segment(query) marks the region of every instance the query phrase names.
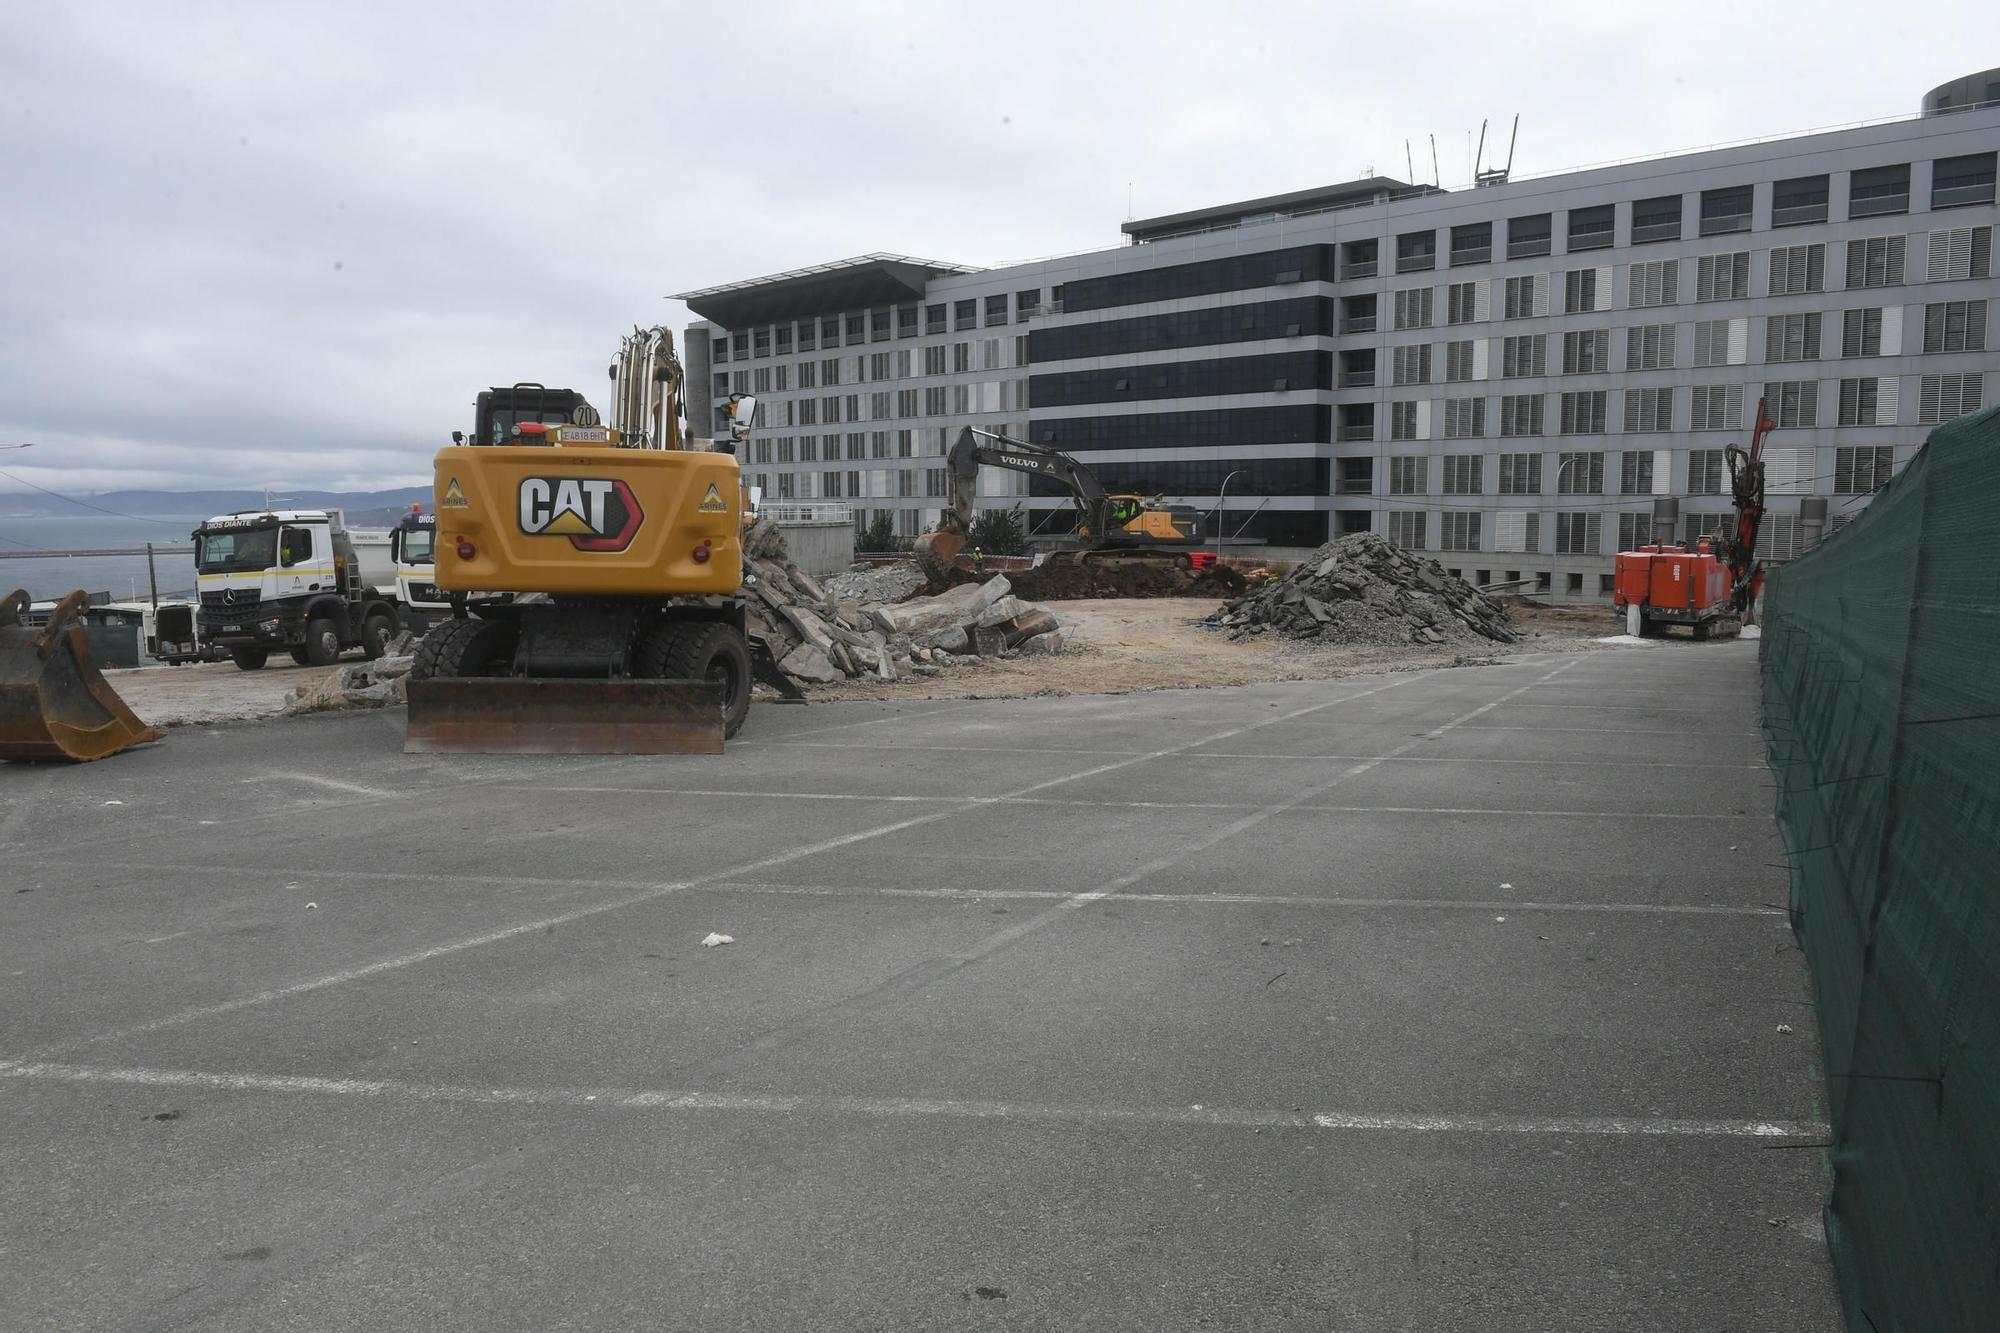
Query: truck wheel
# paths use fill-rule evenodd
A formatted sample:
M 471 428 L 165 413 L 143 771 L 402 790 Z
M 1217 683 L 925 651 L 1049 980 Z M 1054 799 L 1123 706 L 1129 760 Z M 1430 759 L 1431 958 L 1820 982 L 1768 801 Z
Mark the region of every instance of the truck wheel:
M 367 660 L 377 660 L 386 653 L 388 643 L 394 635 L 395 627 L 393 621 L 387 616 L 377 613 L 368 616 L 364 622 L 362 634 L 362 646 Z
M 287 651 L 290 657 L 299 666 L 311 665 L 311 659 L 307 650 L 303 645 L 290 647 Z
M 457 678 L 507 675 L 511 669 L 517 636 L 516 626 L 503 622 L 468 619 L 450 619 L 435 625 L 418 645 L 411 667 L 411 679 Z
M 249 671 L 260 669 L 265 665 L 268 659 L 268 651 L 260 647 L 247 646 L 230 648 L 229 653 L 232 660 L 240 670 Z
M 653 626 L 642 635 L 634 653 L 634 674 L 652 678 L 708 680 L 723 684 L 725 737 L 734 736 L 746 719 L 750 706 L 752 674 L 748 645 L 734 626 L 718 622 L 666 622 Z
M 341 648 L 338 631 L 331 620 L 324 618 L 315 618 L 306 625 L 304 648 L 310 663 L 314 665 L 330 665 L 337 661 Z

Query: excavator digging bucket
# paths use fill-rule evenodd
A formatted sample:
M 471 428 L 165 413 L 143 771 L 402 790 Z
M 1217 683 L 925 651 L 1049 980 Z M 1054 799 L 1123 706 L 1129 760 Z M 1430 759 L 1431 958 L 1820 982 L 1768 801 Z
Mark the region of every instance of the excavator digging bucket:
M 942 527 L 917 537 L 912 544 L 912 556 L 920 571 L 935 583 L 944 583 L 968 543 L 968 535 Z
M 644 754 L 721 754 L 725 748 L 724 685 L 700 680 L 633 680 L 497 677 L 446 677 L 409 681 L 405 753 Z
M 0 759 L 38 761 L 86 761 L 106 757 L 129 747 L 161 739 L 165 733 L 139 720 L 93 664 L 81 615 L 89 604 L 86 593 L 75 591 L 61 601 L 43 626 L 31 628 L 21 622 L 31 603 L 27 593 L 17 590 L 0 602 Z

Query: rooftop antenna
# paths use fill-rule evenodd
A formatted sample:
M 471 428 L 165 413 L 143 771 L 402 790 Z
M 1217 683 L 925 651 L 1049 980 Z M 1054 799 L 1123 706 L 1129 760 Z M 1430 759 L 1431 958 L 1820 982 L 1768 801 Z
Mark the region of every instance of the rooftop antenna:
M 1434 133 L 1429 136 L 1431 149 L 1433 157 L 1434 181 L 1434 187 L 1441 189 L 1441 176 L 1439 170 L 1435 137 Z
M 1415 184 L 1415 176 L 1413 158 L 1411 151 L 1410 141 L 1406 137 L 1406 156 L 1407 176 L 1409 183 Z
M 1511 132 L 1506 166 L 1485 169 L 1477 172 L 1475 178 L 1475 185 L 1482 186 L 1505 184 L 1510 178 L 1515 142 L 1518 132 L 1519 113 L 1515 114 Z
M 1475 153 L 1473 165 L 1473 176 L 1476 183 L 1479 177 L 1480 166 L 1483 161 L 1483 147 L 1489 120 L 1482 118 L 1478 140 L 1478 147 Z

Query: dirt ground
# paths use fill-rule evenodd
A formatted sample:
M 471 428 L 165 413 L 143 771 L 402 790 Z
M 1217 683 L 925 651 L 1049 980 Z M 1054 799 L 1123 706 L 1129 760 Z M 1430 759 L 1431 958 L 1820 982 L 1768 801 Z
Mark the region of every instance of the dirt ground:
M 1063 623 L 1066 644 L 1060 653 L 993 660 L 964 659 L 937 674 L 890 682 L 859 680 L 808 688 L 809 697 L 821 699 L 939 699 L 1028 697 L 1235 685 L 1284 680 L 1325 679 L 1360 673 L 1422 669 L 1528 651 L 1599 649 L 1596 637 L 1617 633 L 1608 608 L 1541 608 L 1510 603 L 1510 612 L 1527 637 L 1513 645 L 1483 642 L 1418 649 L 1296 643 L 1268 634 L 1232 643 L 1227 634 L 1196 625 L 1220 605 L 1214 597 L 1058 601 L 1050 605 Z M 141 717 L 157 726 L 172 726 L 277 716 L 295 688 L 312 686 L 337 667 L 300 667 L 279 656 L 258 672 L 242 672 L 229 662 L 106 672 L 105 676 Z
M 227 662 L 103 672 L 107 680 L 142 719 L 158 726 L 174 726 L 278 715 L 295 688 L 311 686 L 339 669 L 335 666 L 299 666 L 279 655 L 258 671 L 246 672 Z

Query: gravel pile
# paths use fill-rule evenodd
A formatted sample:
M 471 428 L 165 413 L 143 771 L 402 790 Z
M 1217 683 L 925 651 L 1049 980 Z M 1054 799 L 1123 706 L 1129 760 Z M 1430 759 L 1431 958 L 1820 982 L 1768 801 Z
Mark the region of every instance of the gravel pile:
M 1273 631 L 1295 639 L 1391 646 L 1489 640 L 1512 642 L 1518 639 L 1499 603 L 1429 559 L 1402 550 L 1375 533 L 1345 536 L 1320 548 L 1285 577 L 1225 606 L 1208 624 L 1230 630 L 1232 639 Z

